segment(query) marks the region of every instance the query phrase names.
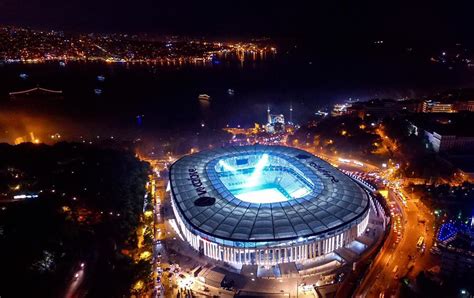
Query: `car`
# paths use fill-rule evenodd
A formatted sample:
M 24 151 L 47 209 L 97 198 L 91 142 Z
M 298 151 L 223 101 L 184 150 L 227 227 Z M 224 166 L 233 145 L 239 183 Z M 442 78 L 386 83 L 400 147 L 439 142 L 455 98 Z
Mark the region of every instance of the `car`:
M 182 274 L 179 274 L 179 277 L 183 279 L 186 277 Z

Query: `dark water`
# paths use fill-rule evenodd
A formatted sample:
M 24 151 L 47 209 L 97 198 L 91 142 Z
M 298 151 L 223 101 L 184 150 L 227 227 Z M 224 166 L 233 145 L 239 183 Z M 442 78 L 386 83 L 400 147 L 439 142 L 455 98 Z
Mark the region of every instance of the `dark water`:
M 0 65 L 0 114 L 26 121 L 32 117 L 49 120 L 51 126 L 63 128 L 75 126 L 80 133 L 134 133 L 138 130 L 150 133 L 174 130 L 198 130 L 203 122 L 207 127 L 219 128 L 228 124 L 248 126 L 256 122 L 264 122 L 267 104 L 271 106 L 273 112 L 287 114 L 290 102 L 294 107 L 293 121 L 302 123 L 320 108 L 348 99 L 417 97 L 430 95 L 448 88 L 473 87 L 474 74 L 466 68 L 460 67 L 451 70 L 444 66 L 431 64 L 426 56 L 409 54 L 402 51 L 395 53 L 368 52 L 363 54 L 354 53 L 350 55 L 298 53 L 285 51 L 263 61 L 223 61 L 219 64 L 203 66 L 186 65 L 182 66 L 149 66 L 70 63 L 64 68 L 55 63 L 36 65 Z M 65 91 L 63 98 L 50 98 L 43 96 L 30 96 L 26 98 L 10 98 L 7 93 L 37 86 Z M 208 93 L 213 100 L 205 105 L 196 98 L 201 93 Z M 136 115 L 145 115 L 140 126 L 137 121 Z M 20 72 L 28 74 L 29 78 L 24 80 L 19 77 Z M 93 93 L 96 87 L 104 92 L 99 96 Z M 232 97 L 226 92 L 230 87 L 236 91 Z M 105 82 L 97 81 L 97 75 L 105 76 Z

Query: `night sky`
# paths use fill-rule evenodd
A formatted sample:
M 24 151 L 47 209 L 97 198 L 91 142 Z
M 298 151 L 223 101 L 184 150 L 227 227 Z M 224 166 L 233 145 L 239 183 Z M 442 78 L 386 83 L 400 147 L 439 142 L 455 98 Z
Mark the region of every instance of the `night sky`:
M 43 29 L 61 29 L 72 31 L 137 32 L 169 33 L 226 37 L 267 35 L 273 37 L 317 39 L 321 41 L 343 39 L 352 40 L 361 38 L 376 39 L 394 38 L 399 39 L 424 40 L 447 39 L 452 40 L 469 38 L 474 32 L 474 5 L 466 1 L 410 1 L 403 4 L 398 1 L 372 1 L 368 2 L 354 1 L 344 4 L 339 1 L 246 1 L 148 0 L 0 0 L 0 24 L 13 24 Z

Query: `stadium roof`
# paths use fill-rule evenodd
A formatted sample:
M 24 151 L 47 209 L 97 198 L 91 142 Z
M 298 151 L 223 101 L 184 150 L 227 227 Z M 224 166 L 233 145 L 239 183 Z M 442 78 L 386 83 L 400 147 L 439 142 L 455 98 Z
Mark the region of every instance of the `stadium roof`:
M 369 203 L 367 195 L 356 182 L 326 162 L 304 151 L 290 147 L 254 145 L 255 146 L 228 147 L 205 151 L 183 157 L 172 165 L 170 172 L 170 183 L 175 202 L 184 220 L 193 228 L 210 236 L 233 241 L 274 241 L 291 240 L 316 235 L 322 235 L 332 230 L 341 229 L 360 221 L 368 209 Z M 311 181 L 314 188 L 310 194 L 283 202 L 271 203 L 251 203 L 238 199 L 224 185 L 218 176 L 215 166 L 219 160 L 230 157 L 239 156 L 260 155 L 275 155 L 288 161 Z

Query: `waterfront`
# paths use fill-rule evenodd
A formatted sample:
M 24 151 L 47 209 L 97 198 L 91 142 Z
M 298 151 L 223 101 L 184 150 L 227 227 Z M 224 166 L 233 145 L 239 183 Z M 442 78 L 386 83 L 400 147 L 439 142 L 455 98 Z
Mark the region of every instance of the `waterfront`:
M 354 54 L 343 59 L 336 54 L 316 57 L 303 52 L 293 51 L 285 45 L 275 56 L 268 57 L 264 60 L 226 60 L 200 65 L 185 64 L 164 66 L 146 65 L 91 63 L 68 63 L 64 68 L 55 62 L 43 64 L 4 64 L 0 66 L 0 102 L 3 117 L 14 115 L 20 123 L 23 116 L 40 121 L 47 116 L 53 127 L 63 126 L 63 135 L 79 136 L 91 131 L 99 135 L 110 134 L 130 139 L 170 131 L 197 131 L 203 127 L 217 129 L 227 126 L 252 126 L 256 122 L 264 122 L 267 105 L 276 113 L 283 113 L 288 117 L 289 106 L 292 105 L 295 122 L 304 123 L 317 110 L 348 99 L 423 97 L 450 88 L 471 87 L 473 72 L 468 68 L 450 69 L 430 63 L 420 56 L 408 56 L 401 51 L 395 58 L 386 56 L 383 52 L 373 55 L 373 49 L 362 54 Z M 9 92 L 27 89 L 38 86 L 63 91 L 63 95 L 58 98 L 46 96 L 9 97 Z M 211 102 L 198 101 L 197 96 L 203 93 L 211 95 Z M 12 136 L 5 134 L 0 137 L 11 142 Z M 28 79 L 19 78 L 22 73 L 27 74 Z M 97 76 L 104 76 L 100 81 Z

